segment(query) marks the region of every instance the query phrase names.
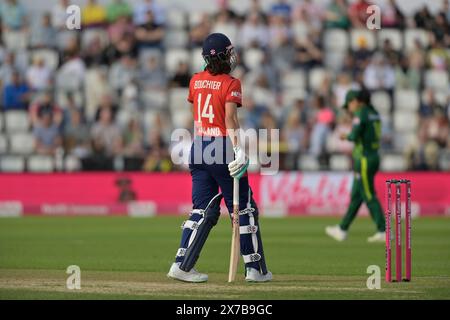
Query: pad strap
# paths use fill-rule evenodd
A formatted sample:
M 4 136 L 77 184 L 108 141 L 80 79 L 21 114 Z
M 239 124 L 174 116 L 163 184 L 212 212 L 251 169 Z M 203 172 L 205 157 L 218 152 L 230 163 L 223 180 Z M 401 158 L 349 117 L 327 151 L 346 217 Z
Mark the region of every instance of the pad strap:
M 194 230 L 198 229 L 199 225 L 199 223 L 191 220 L 187 220 L 183 222 L 181 226 L 182 229 L 189 229 Z
M 240 211 L 239 210 L 239 215 L 244 215 L 248 214 L 251 218 L 253 215 L 253 211 L 254 213 L 255 209 L 251 207 L 247 208 L 246 208 Z
M 260 260 L 261 260 L 261 255 L 258 253 L 254 253 L 252 254 L 244 255 L 242 256 L 245 264 L 246 263 L 256 262 Z
M 244 226 L 240 226 L 239 230 L 240 234 L 256 234 L 258 230 L 258 226 L 254 225 L 248 225 Z
M 185 248 L 180 248 L 177 250 L 176 257 L 181 257 L 185 255 L 187 249 Z

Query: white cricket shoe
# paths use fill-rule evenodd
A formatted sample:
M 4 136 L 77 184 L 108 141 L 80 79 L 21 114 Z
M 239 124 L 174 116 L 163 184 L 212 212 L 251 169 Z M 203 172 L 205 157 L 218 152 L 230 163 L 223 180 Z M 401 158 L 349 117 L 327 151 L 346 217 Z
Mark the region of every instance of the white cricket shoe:
M 246 276 L 245 280 L 248 282 L 267 282 L 272 280 L 272 274 L 269 270 L 265 275 L 261 273 L 257 270 L 249 267 L 249 268 L 246 269 Z
M 383 242 L 383 244 L 386 240 L 386 233 L 384 232 L 377 232 L 366 240 L 370 243 Z
M 326 234 L 331 237 L 337 241 L 341 242 L 345 240 L 347 237 L 347 232 L 341 229 L 339 225 L 335 225 L 337 226 L 327 226 L 325 229 Z
M 167 275 L 167 277 L 178 280 L 186 282 L 198 283 L 202 282 L 206 282 L 208 279 L 208 275 L 206 274 L 200 273 L 198 272 L 194 269 L 192 269 L 188 272 L 184 271 L 179 268 L 180 263 L 179 262 L 177 263 L 173 263 Z

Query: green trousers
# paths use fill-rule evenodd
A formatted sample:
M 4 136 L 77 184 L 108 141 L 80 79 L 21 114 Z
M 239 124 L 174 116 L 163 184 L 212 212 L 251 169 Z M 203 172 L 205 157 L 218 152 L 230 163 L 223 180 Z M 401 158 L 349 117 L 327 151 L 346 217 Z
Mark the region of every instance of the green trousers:
M 352 222 L 356 216 L 361 205 L 365 202 L 369 210 L 370 214 L 376 225 L 377 231 L 381 232 L 385 232 L 385 220 L 380 203 L 375 192 L 374 183 L 374 178 L 379 168 L 380 159 L 378 155 L 371 156 L 364 156 L 354 161 L 354 178 L 351 193 L 351 201 L 347 211 L 340 225 L 342 230 L 348 230 Z

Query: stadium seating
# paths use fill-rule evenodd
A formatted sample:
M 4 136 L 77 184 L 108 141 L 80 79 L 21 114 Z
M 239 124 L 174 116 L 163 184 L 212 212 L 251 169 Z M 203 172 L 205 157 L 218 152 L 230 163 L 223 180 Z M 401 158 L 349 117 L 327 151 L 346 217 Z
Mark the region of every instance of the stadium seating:
M 386 39 L 389 39 L 392 45 L 393 49 L 397 50 L 399 51 L 403 49 L 404 45 L 404 40 L 403 35 L 401 31 L 396 29 L 386 29 L 382 28 L 378 33 L 378 48 L 382 48 L 383 44 Z
M 168 73 L 172 75 L 175 73 L 180 62 L 190 63 L 189 62 L 190 58 L 190 54 L 188 50 L 184 49 L 174 49 L 167 52 L 166 51 L 165 58 L 165 66 Z
M 378 92 L 373 93 L 371 97 L 371 101 L 376 110 L 383 116 L 387 117 L 390 115 L 391 109 L 391 101 L 390 97 L 387 93 L 382 91 L 378 91 Z
M 0 135 L 0 154 L 6 154 L 8 151 L 8 144 L 7 137 L 5 135 L 1 134 Z
M 419 29 L 406 29 L 404 33 L 404 39 L 405 49 L 406 51 L 410 51 L 414 49 L 415 47 L 415 41 L 419 39 L 419 41 L 423 47 L 427 47 L 429 44 L 429 37 L 426 31 L 427 30 Z
M 29 120 L 27 112 L 23 111 L 9 111 L 4 114 L 5 116 L 5 127 L 7 132 L 10 133 L 28 131 L 28 130 L 30 126 Z
M 436 90 L 447 91 L 448 93 L 449 85 L 449 75 L 448 71 L 440 70 L 427 70 L 425 74 L 425 85 L 427 88 L 431 88 Z
M 12 154 L 27 155 L 29 155 L 33 153 L 34 149 L 34 138 L 32 134 L 22 132 L 20 133 L 15 133 L 10 135 L 9 138 L 10 138 L 9 143 L 10 149 L 9 149 Z
M 304 154 L 305 155 L 301 155 L 299 159 L 298 166 L 302 171 L 316 171 L 320 169 L 320 165 L 317 159 L 313 156 L 308 155 Z
M 418 93 L 414 90 L 409 90 L 399 89 L 395 91 L 394 98 L 394 103 L 396 110 L 402 110 L 410 112 L 410 113 L 417 112 L 419 108 L 420 104 L 420 98 Z
M 349 38 L 348 33 L 343 30 L 339 29 L 329 29 L 324 32 L 323 43 L 323 47 L 325 48 L 325 52 L 344 52 L 348 50 L 349 46 Z
M 342 171 L 346 171 L 351 170 L 351 161 L 348 155 L 341 155 L 335 154 L 337 155 L 332 155 L 330 158 L 330 170 Z
M 0 157 L 0 171 L 5 172 L 21 172 L 25 171 L 25 160 L 24 158 L 20 156 L 9 155 L 5 155 Z
M 53 157 L 47 156 L 38 155 L 34 155 L 29 157 L 28 156 L 27 164 L 28 170 L 31 172 L 52 172 L 54 169 L 54 161 Z
M 407 169 L 407 164 L 405 158 L 400 154 L 384 154 L 381 158 L 381 162 L 380 169 L 387 172 L 404 171 Z
M 359 29 L 352 29 L 350 33 L 351 45 L 352 50 L 357 50 L 359 47 L 359 43 L 361 39 L 364 39 L 369 50 L 373 50 L 377 47 L 377 43 L 376 39 L 375 34 L 374 32 L 367 29 L 362 29 L 357 28 Z
M 413 132 L 417 130 L 419 122 L 419 118 L 417 114 L 406 112 L 403 110 L 397 110 L 394 112 L 393 119 L 394 129 L 399 132 Z
M 295 100 L 302 99 L 308 112 L 308 134 L 313 126 L 315 111 L 311 103 L 317 94 L 324 95 L 325 103 L 339 116 L 341 111 L 335 103 L 338 99 L 330 92 L 335 92 L 335 80 L 344 72 L 350 76 L 352 85 L 358 85 L 358 75 L 352 56 L 363 42 L 371 53 L 380 53 L 386 39 L 390 40 L 394 49 L 400 52 L 405 62 L 412 50 L 422 51 L 426 63 L 420 71 L 418 88 L 410 89 L 407 80 L 397 83 L 394 90 L 375 90 L 372 94 L 372 103 L 381 115 L 383 123 L 383 136 L 393 140 L 393 146 L 389 143 L 383 144 L 384 149 L 394 152 L 389 154 L 383 168 L 401 168 L 410 164 L 403 162 L 395 167 L 394 160 L 404 157 L 403 153 L 407 147 L 417 142 L 417 136 L 422 124 L 420 120 L 421 104 L 428 99 L 429 89 L 433 90 L 436 101 L 448 113 L 450 81 L 448 70 L 436 70 L 430 64 L 428 57 L 433 31 L 407 27 L 403 30 L 386 28 L 374 31 L 363 28 L 329 29 L 323 25 L 318 37 L 321 41 L 322 61 L 312 67 L 286 61 L 290 57 L 283 58 L 279 67 L 276 62 L 279 53 L 274 41 L 267 46 L 251 46 L 243 49 L 239 42 L 233 43 L 237 47 L 240 63 L 235 74 L 242 80 L 244 96 L 251 97 L 257 105 L 265 108 L 282 131 L 285 126 L 285 121 Z M 78 73 L 67 67 L 64 50 L 73 39 L 77 39 L 81 49 L 79 57 L 83 57 L 83 51 L 98 37 L 103 48 L 112 49 L 107 28 L 84 28 L 79 32 L 58 30 L 56 48 L 27 48 L 29 38 L 18 32 L 3 32 L 4 45 L 0 47 L 0 61 L 8 48 L 15 52 L 15 66 L 24 76 L 35 57 L 42 57 L 47 67 L 54 71 L 54 99 L 59 107 L 66 108 L 68 104 L 68 93 L 72 93 L 76 105 L 82 108 L 88 127 L 92 125 L 101 99 L 106 95 L 111 96 L 118 107 L 116 121 L 124 133 L 130 119 L 137 118 L 142 124 L 144 133 L 162 127 L 164 139 L 168 140 L 171 128 L 186 127 L 193 118 L 186 102 L 188 89 L 178 87 L 171 81 L 181 61 L 187 63 L 190 73 L 200 72 L 204 66 L 200 47 L 192 47 L 190 43 L 190 33 L 208 13 L 212 31 L 229 30 L 239 33 L 246 17 L 218 25 L 213 12 L 187 9 L 189 6 L 167 6 L 165 14 L 164 37 L 160 47 L 152 48 L 139 48 L 137 54 L 138 69 L 133 79 L 137 82 L 138 94 L 134 105 L 125 104 L 122 94 L 122 88 L 111 89 L 110 67 L 120 54 L 108 51 L 114 61 L 95 66 L 88 65 L 86 70 Z M 34 157 L 34 141 L 28 112 L 15 110 L 0 112 L 0 154 L 6 157 L 0 168 L 12 171 L 22 170 L 51 171 L 55 169 L 45 157 Z M 328 166 L 304 152 L 301 157 L 291 162 L 306 170 L 328 169 L 337 170 L 347 170 L 350 166 L 347 155 L 340 154 L 338 148 L 327 143 Z M 141 71 L 149 71 L 150 57 L 155 57 L 158 71 L 166 77 L 160 84 L 154 85 L 141 80 Z M 294 43 L 296 38 L 306 36 L 303 24 L 294 22 L 287 25 L 291 36 L 290 43 Z M 81 160 L 73 155 L 66 155 L 64 166 L 67 170 L 72 171 L 81 169 Z M 448 146 L 441 148 L 440 165 L 448 169 Z M 243 109 L 239 114 L 242 123 L 246 123 L 253 114 Z M 326 141 L 333 141 L 337 137 L 334 125 Z M 260 85 L 259 78 L 264 73 L 269 85 Z M 423 47 L 418 49 L 415 44 L 417 38 Z M 32 18 L 37 21 L 41 17 L 37 14 Z M 33 93 L 32 102 L 39 95 Z M 412 25 L 415 21 L 409 20 L 407 26 Z M 163 8 L 167 5 L 160 1 Z
M 164 37 L 164 46 L 167 48 L 183 48 L 187 46 L 189 39 L 187 32 L 183 30 L 174 30 L 166 33 Z

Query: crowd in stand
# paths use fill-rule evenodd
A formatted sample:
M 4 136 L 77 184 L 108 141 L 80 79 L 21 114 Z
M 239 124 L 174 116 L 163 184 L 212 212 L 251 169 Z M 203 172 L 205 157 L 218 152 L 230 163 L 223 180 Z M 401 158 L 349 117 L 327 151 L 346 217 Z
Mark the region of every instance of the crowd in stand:
M 240 61 L 233 75 L 243 80 L 244 108 L 240 115 L 243 128 L 280 129 L 281 169 L 304 169 L 302 159 L 308 159 L 316 163 L 318 169 L 334 168 L 330 160 L 335 155 L 350 156 L 352 144 L 339 139 L 340 134 L 351 129 L 351 117 L 341 108 L 347 89 L 365 87 L 372 92 L 373 103 L 383 116 L 382 152 L 401 156 L 405 169 L 431 170 L 444 169 L 441 159 L 450 153 L 450 91 L 449 80 L 450 58 L 450 8 L 448 0 L 443 0 L 440 11 L 432 15 L 425 5 L 412 16 L 404 15 L 394 0 L 388 1 L 381 9 L 381 30 L 367 30 L 369 0 L 330 0 L 325 6 L 311 0 L 276 1 L 264 8 L 258 0 L 252 0 L 250 8 L 244 12 L 237 12 L 224 0 L 217 1 L 217 10 L 213 13 L 184 11 L 164 6 L 163 1 L 142 0 L 133 6 L 123 0 L 110 0 L 106 5 L 90 0 L 81 9 L 81 30 L 66 30 L 68 0 L 61 0 L 39 18 L 37 25 L 31 23 L 31 16 L 22 0 L 4 0 L 0 6 L 1 28 L 0 65 L 1 121 L 6 121 L 8 112 L 26 111 L 33 143 L 32 153 L 52 157 L 69 157 L 77 163 L 72 169 L 93 170 L 123 170 L 168 171 L 181 169 L 170 161 L 170 133 L 174 128 L 183 127 L 192 129 L 192 119 L 185 97 L 191 74 L 201 70 L 202 63 L 199 49 L 204 38 L 211 32 L 224 32 L 236 46 Z M 11 153 L 8 124 L 2 124 L 0 133 L 8 142 L 1 153 Z M 380 37 L 383 30 L 389 31 L 386 38 Z M 407 34 L 414 34 L 408 41 Z

